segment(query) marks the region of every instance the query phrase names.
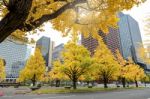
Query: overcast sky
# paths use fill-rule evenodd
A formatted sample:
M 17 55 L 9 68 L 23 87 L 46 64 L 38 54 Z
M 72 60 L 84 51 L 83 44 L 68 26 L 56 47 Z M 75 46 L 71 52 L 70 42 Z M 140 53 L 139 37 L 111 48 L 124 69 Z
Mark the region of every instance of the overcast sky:
M 150 13 L 150 0 L 147 0 L 146 2 L 142 4 L 137 7 L 133 7 L 130 11 L 124 11 L 124 13 L 129 14 L 136 20 L 137 20 L 139 24 L 142 37 L 143 41 L 149 40 L 147 39 L 150 38 L 150 36 L 144 36 L 145 33 L 144 28 L 144 21 L 145 17 L 149 14 L 147 13 Z M 52 29 L 50 24 L 46 24 L 45 28 L 44 26 L 45 32 L 39 35 L 38 35 L 37 39 L 43 35 L 51 38 L 53 42 L 54 40 L 55 44 L 56 45 L 57 45 L 61 43 L 66 43 L 68 39 L 69 38 L 63 38 L 61 37 L 61 33 L 57 32 L 57 31 Z
M 144 35 L 147 33 L 144 31 L 144 27 L 145 23 L 144 21 L 148 15 L 149 14 L 150 16 L 150 0 L 147 0 L 146 2 L 142 4 L 137 7 L 133 7 L 130 11 L 124 12 L 129 14 L 134 18 L 136 19 L 134 20 L 137 20 L 139 24 L 140 29 L 143 41 L 143 43 L 149 43 L 150 45 L 150 34 L 148 35 Z

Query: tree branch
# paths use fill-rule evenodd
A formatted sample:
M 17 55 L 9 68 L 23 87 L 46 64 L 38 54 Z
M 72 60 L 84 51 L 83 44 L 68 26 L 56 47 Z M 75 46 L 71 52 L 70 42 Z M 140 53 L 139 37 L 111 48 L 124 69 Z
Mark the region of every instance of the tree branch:
M 8 2 L 6 0 L 2 0 L 4 5 L 7 7 L 8 7 Z
M 7 38 L 11 33 L 18 29 L 19 26 L 25 22 L 27 18 L 32 5 L 32 0 L 10 0 L 11 2 L 10 1 L 8 5 L 9 7 L 9 13 L 7 14 L 6 15 L 0 22 L 0 42 L 1 42 Z
M 12 0 L 10 1 L 15 1 L 15 5 L 14 3 L 12 3 L 13 5 L 9 11 L 10 11 L 0 22 L 0 42 L 1 42 L 6 38 L 13 32 L 18 29 L 28 31 L 30 31 L 38 27 L 44 23 L 45 22 L 49 20 L 55 19 L 56 18 L 60 15 L 65 11 L 68 9 L 70 9 L 74 7 L 78 4 L 87 2 L 87 0 L 76 0 L 72 2 L 70 2 L 65 5 L 58 10 L 51 14 L 44 15 L 40 18 L 29 24 L 25 24 L 25 22 L 26 20 L 32 5 L 32 0 Z M 15 8 L 15 10 L 12 9 Z M 59 1 L 61 0 L 56 0 Z
M 25 26 L 21 27 L 22 28 L 26 27 L 25 28 L 26 31 L 30 31 L 36 28 L 37 27 L 38 27 L 45 22 L 56 18 L 60 15 L 65 11 L 68 9 L 74 8 L 75 6 L 76 5 L 82 3 L 84 3 L 88 0 L 76 0 L 73 2 L 68 3 L 62 7 L 58 10 L 51 14 L 44 15 L 40 18 L 36 20 L 35 21 L 30 23 L 31 24 L 25 24 Z

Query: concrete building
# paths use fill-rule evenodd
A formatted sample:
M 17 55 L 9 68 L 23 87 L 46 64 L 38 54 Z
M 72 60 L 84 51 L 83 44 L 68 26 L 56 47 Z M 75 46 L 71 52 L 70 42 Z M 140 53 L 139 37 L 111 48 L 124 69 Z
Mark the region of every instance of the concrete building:
M 100 30 L 99 34 L 103 39 L 103 40 L 109 49 L 111 50 L 112 54 L 116 55 L 115 54 L 117 49 L 118 50 L 120 51 L 121 47 L 120 49 L 121 46 L 120 45 L 120 37 L 119 33 L 118 28 L 109 28 L 109 33 L 108 34 L 104 33 L 101 31 Z
M 117 49 L 120 50 L 120 42 L 119 33 L 118 29 L 113 28 L 109 28 L 109 33 L 108 34 L 104 33 L 101 31 L 99 31 L 99 34 L 102 38 L 104 42 L 114 55 Z M 95 52 L 97 45 L 98 47 L 98 43 L 96 39 L 92 38 L 92 36 L 87 37 L 89 38 L 84 38 L 83 35 L 81 40 L 83 45 L 91 52 L 91 56 L 95 55 L 94 54 L 94 50 Z
M 93 56 L 97 46 L 98 46 L 98 43 L 96 39 L 95 39 L 91 36 L 90 36 L 87 38 L 85 38 L 82 34 L 81 36 L 81 44 L 85 46 L 83 47 L 86 47 L 90 52 L 91 56 Z
M 54 46 L 54 41 L 53 43 L 49 37 L 42 36 L 44 37 L 42 37 L 37 41 L 36 46 L 36 47 L 40 48 L 43 56 L 46 62 L 46 66 L 49 67 L 51 67 L 52 63 L 52 53 Z
M 7 79 L 16 79 L 16 77 L 18 77 L 19 70 L 24 67 L 25 62 L 27 58 L 27 45 L 21 44 L 16 43 L 9 40 L 9 38 L 7 39 L 1 43 L 0 44 L 0 57 L 6 61 L 6 73 Z

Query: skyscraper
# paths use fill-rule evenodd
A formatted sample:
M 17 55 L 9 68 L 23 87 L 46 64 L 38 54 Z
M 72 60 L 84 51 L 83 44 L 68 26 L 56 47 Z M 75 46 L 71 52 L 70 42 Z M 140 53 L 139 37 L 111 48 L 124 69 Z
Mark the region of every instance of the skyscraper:
M 102 38 L 104 42 L 114 55 L 117 49 L 120 50 L 120 42 L 119 33 L 118 29 L 113 28 L 109 28 L 109 33 L 108 34 L 104 33 L 101 31 L 98 32 L 98 33 Z M 94 50 L 95 52 L 97 45 L 98 47 L 98 43 L 96 39 L 95 39 L 91 36 L 87 37 L 89 38 L 84 38 L 83 35 L 81 39 L 83 45 L 91 52 L 91 56 L 95 55 L 94 54 Z
M 46 62 L 46 66 L 51 67 L 52 62 L 51 64 L 52 60 L 52 52 L 54 44 L 49 37 L 42 36 L 37 42 L 36 45 L 37 48 L 38 46 L 41 50 L 41 52 Z
M 64 43 L 60 44 L 54 48 L 53 53 L 52 57 L 53 55 L 52 59 L 53 57 L 53 61 L 57 60 L 58 59 L 62 59 L 61 56 L 61 52 L 62 52 L 64 48 L 64 44 L 62 44 Z
M 118 28 L 109 28 L 109 33 L 108 34 L 104 33 L 101 31 L 100 30 L 99 34 L 103 39 L 103 40 L 107 46 L 111 51 L 114 56 L 116 52 L 116 50 L 119 50 L 120 52 L 120 40 Z
M 121 13 L 118 14 L 120 15 L 118 15 L 120 19 L 120 21 L 118 23 L 119 29 L 120 39 L 121 51 L 124 58 L 127 59 L 128 57 L 132 57 L 135 62 L 138 63 L 136 62 L 141 62 L 141 58 L 140 60 L 139 56 L 137 52 L 139 51 L 137 51 L 142 45 L 142 40 L 140 32 L 139 26 L 136 20 L 134 19 L 129 15 Z
M 15 72 L 13 69 L 15 69 L 12 67 L 17 67 L 18 69 L 22 69 L 20 68 L 24 67 L 25 62 L 27 58 L 27 45 L 15 43 L 16 42 L 12 42 L 8 39 L 10 38 L 7 39 L 1 43 L 0 44 L 0 57 L 6 61 L 6 69 L 7 79 L 14 79 L 17 77 L 15 76 L 19 74 L 16 73 L 20 71 Z M 22 63 L 18 65 L 17 63 Z
M 98 43 L 96 39 L 95 39 L 91 36 L 90 36 L 87 38 L 85 38 L 82 34 L 81 37 L 81 44 L 85 46 L 90 52 L 91 56 L 95 55 L 94 54 L 94 50 L 95 52 L 97 45 L 98 47 Z
M 124 58 L 124 59 L 128 59 L 129 57 L 133 58 L 133 59 L 136 63 L 140 63 L 143 61 L 140 58 L 137 50 L 142 46 L 142 41 L 140 32 L 138 24 L 136 20 L 134 19 L 129 15 L 123 14 L 124 13 L 119 13 L 118 18 L 119 16 L 120 20 L 118 23 L 118 28 L 109 28 L 109 32 L 110 33 L 106 34 L 101 31 L 100 30 L 99 34 L 103 39 L 103 40 L 108 47 L 114 55 L 117 49 L 120 50 L 121 53 Z M 91 53 L 91 57 L 94 53 L 94 49 L 95 50 L 98 44 L 97 40 L 93 39 L 91 36 L 87 38 L 84 38 L 82 35 L 82 43 Z

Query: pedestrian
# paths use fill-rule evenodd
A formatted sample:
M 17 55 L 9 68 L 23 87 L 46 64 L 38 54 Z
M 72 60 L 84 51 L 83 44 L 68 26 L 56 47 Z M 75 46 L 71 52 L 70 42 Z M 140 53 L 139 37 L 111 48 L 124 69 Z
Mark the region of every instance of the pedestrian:
M 4 96 L 4 92 L 2 91 L 0 91 L 0 97 L 3 96 Z

